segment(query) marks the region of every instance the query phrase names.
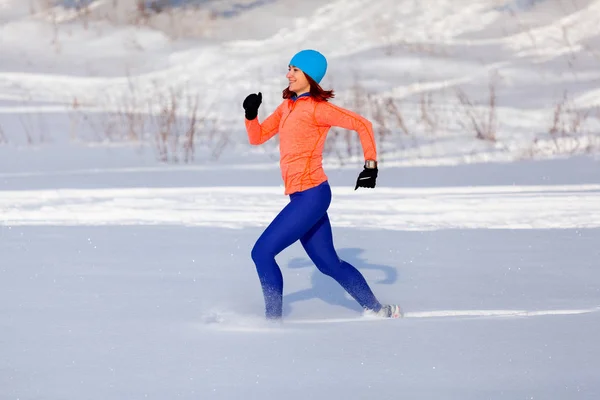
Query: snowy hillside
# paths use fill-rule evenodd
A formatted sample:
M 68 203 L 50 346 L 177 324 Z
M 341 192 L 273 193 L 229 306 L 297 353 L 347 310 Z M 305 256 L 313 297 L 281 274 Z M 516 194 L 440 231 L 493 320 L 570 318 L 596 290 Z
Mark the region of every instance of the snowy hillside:
M 325 2 L 319 1 L 207 2 L 194 9 L 181 8 L 135 20 L 135 1 L 119 1 L 116 10 L 110 1 L 93 1 L 84 17 L 75 15 L 72 8 L 34 9 L 16 0 L 4 0 L 2 11 L 0 81 L 2 141 L 12 144 L 73 141 L 142 141 L 159 153 L 155 143 L 161 129 L 170 138 L 164 149 L 181 159 L 191 118 L 199 122 L 194 126 L 200 161 L 208 154 L 239 153 L 238 145 L 248 147 L 240 121 L 240 103 L 248 92 L 263 91 L 265 101 L 260 114 L 264 118 L 280 102 L 288 60 L 297 50 L 306 47 L 317 48 L 329 57 L 330 68 L 322 86 L 337 90 L 336 102 L 369 116 L 376 125 L 379 144 L 387 160 L 415 164 L 457 163 L 494 160 L 501 161 L 595 152 L 600 148 L 599 93 L 600 28 L 597 23 L 600 1 L 503 1 L 477 0 L 466 3 L 441 0 L 432 3 L 388 0 L 374 2 L 343 0 Z M 349 147 L 338 131 L 329 138 L 334 161 L 360 154 L 357 140 Z M 179 115 L 177 126 L 164 128 L 168 115 Z M 55 126 L 49 134 L 46 125 Z

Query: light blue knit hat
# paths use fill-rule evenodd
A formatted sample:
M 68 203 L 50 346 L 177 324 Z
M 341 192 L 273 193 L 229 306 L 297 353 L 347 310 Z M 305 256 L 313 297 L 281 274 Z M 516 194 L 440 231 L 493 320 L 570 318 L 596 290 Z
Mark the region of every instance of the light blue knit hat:
M 315 82 L 320 83 L 326 73 L 327 67 L 327 59 L 318 51 L 308 49 L 310 50 L 303 50 L 294 55 L 289 64 L 298 68 L 303 71 L 306 75 L 310 76 Z

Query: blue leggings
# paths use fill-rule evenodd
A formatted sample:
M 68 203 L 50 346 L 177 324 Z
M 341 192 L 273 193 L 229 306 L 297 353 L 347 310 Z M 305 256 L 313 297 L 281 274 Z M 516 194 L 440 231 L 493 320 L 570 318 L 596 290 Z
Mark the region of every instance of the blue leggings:
M 362 274 L 354 267 L 338 257 L 334 248 L 331 227 L 327 212 L 331 199 L 331 190 L 327 181 L 315 187 L 304 191 L 291 194 L 290 201 L 260 236 L 252 250 L 251 254 L 256 267 L 264 295 L 266 310 L 266 317 L 270 319 L 282 318 L 283 280 L 281 271 L 275 260 L 275 256 L 299 239 L 303 247 L 312 261 L 320 271 L 336 280 L 363 308 L 377 311 L 382 307 L 372 292 Z

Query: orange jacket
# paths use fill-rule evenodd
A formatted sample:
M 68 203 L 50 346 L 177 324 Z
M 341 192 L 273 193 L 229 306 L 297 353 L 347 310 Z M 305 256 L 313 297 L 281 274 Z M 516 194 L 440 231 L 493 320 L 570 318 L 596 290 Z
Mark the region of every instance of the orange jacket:
M 322 164 L 322 154 L 327 134 L 330 128 L 334 126 L 356 131 L 359 135 L 365 159 L 377 160 L 376 145 L 371 122 L 359 115 L 325 101 L 317 101 L 309 96 L 301 96 L 295 100 L 287 99 L 282 102 L 272 114 L 259 124 L 258 118 L 251 120 L 244 120 L 250 144 L 257 145 L 264 143 L 278 133 L 280 134 L 280 164 L 282 177 L 284 182 L 286 195 L 312 188 L 327 180 Z

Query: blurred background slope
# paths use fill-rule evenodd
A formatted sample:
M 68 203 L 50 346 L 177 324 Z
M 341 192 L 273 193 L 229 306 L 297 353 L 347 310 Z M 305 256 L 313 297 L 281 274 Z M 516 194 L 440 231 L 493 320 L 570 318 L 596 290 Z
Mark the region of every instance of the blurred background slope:
M 600 148 L 600 33 L 598 0 L 434 0 L 426 2 L 411 0 L 339 0 L 335 1 L 241 0 L 153 1 L 125 0 L 92 1 L 0 0 L 0 143 L 10 146 L 75 143 L 84 144 L 126 144 L 151 148 L 157 160 L 169 162 L 199 162 L 256 151 L 267 152 L 276 158 L 276 141 L 259 150 L 249 148 L 242 123 L 241 102 L 247 93 L 263 91 L 265 101 L 258 117 L 264 118 L 280 103 L 289 57 L 302 48 L 317 48 L 329 58 L 329 70 L 321 86 L 336 89 L 336 103 L 366 115 L 373 121 L 383 160 L 390 165 L 480 162 L 595 154 Z M 327 142 L 327 162 L 342 164 L 362 157 L 358 137 L 333 129 Z

